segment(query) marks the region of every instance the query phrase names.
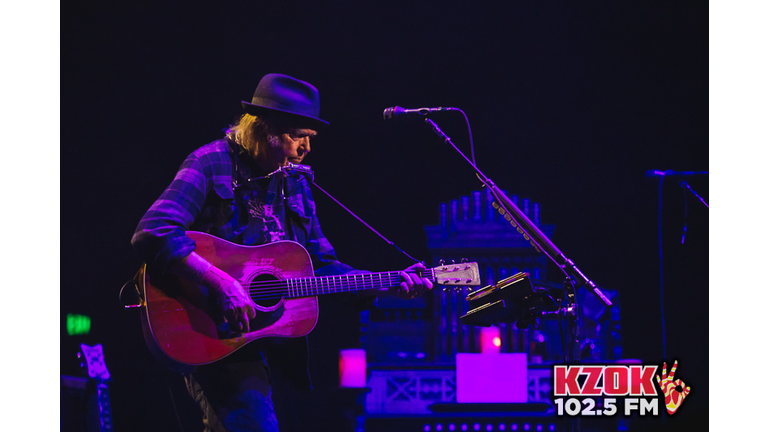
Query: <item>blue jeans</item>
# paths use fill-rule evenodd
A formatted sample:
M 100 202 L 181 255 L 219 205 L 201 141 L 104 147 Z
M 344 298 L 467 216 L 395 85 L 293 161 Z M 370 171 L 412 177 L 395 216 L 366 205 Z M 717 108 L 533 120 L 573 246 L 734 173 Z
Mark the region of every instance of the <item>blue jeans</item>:
M 271 395 L 269 380 L 270 372 L 262 355 L 258 359 L 226 358 L 210 365 L 202 366 L 192 373 L 183 374 L 189 393 L 201 407 L 203 415 L 204 432 L 278 432 L 278 427 Z

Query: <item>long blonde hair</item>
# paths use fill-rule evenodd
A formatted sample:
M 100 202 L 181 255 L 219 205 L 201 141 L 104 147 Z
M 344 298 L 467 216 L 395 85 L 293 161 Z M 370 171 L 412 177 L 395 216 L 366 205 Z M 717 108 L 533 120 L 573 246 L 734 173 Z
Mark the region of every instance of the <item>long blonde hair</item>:
M 260 152 L 261 145 L 268 143 L 268 136 L 272 129 L 267 121 L 261 117 L 245 113 L 241 117 L 237 123 L 229 127 L 225 132 L 227 137 L 236 143 L 251 156 L 254 157 Z

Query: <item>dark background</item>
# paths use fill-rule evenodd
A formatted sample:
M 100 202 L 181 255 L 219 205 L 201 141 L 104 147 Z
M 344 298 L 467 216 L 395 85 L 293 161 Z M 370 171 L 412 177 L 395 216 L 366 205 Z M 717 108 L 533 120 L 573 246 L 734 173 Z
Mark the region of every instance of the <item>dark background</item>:
M 138 220 L 171 180 L 185 156 L 199 146 L 222 136 L 222 130 L 240 115 L 240 100 L 249 100 L 261 76 L 276 71 L 313 83 L 321 91 L 321 116 L 332 124 L 313 144 L 309 158 L 317 183 L 411 255 L 430 261 L 423 226 L 438 224 L 438 205 L 481 188 L 468 164 L 417 118 L 385 123 L 381 114 L 384 107 L 454 106 L 465 111 L 471 124 L 477 165 L 504 190 L 541 204 L 541 222 L 557 225 L 552 241 L 598 285 L 620 292 L 625 356 L 654 364 L 679 359 L 678 376 L 693 388 L 690 397 L 668 424 L 705 427 L 708 423 L 708 208 L 669 177 L 662 186 L 662 235 L 667 357 L 663 357 L 659 246 L 659 179 L 645 177 L 648 169 L 708 171 L 708 8 L 698 2 L 548 2 L 544 3 L 394 2 L 376 6 L 365 2 L 157 2 L 145 7 L 129 2 L 78 1 L 61 10 L 61 258 L 61 374 L 80 375 L 75 357 L 79 343 L 102 344 L 112 376 L 111 392 L 115 430 L 178 430 L 171 393 L 187 430 L 196 430 L 197 413 L 174 375 L 167 375 L 155 364 L 144 346 L 135 310 L 124 310 L 118 301 L 119 288 L 133 276 L 141 262 L 129 242 Z M 359 268 L 381 271 L 404 267 L 411 263 L 329 200 L 316 192 L 320 219 L 341 260 Z M 355 346 L 354 333 L 336 332 L 345 312 L 332 306 L 322 311 L 318 335 L 335 334 L 316 361 L 333 369 L 337 348 Z M 438 113 L 432 117 L 468 156 L 470 150 L 466 123 L 459 113 Z M 67 337 L 64 323 L 67 312 L 90 315 L 93 329 L 88 336 Z M 692 188 L 708 202 L 709 184 L 707 176 L 688 179 Z M 338 371 L 326 369 L 319 383 L 332 386 Z

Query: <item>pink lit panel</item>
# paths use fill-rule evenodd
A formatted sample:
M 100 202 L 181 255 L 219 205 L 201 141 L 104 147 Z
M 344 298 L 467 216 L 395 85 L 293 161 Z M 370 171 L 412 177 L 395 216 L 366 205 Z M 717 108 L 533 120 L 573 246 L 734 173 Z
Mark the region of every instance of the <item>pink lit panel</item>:
M 367 369 L 365 349 L 344 349 L 340 351 L 339 371 L 340 369 L 340 387 L 352 387 L 359 388 L 366 387 Z
M 528 398 L 527 385 L 527 355 L 522 353 L 479 354 L 460 353 L 456 357 L 456 395 L 458 403 L 526 403 Z

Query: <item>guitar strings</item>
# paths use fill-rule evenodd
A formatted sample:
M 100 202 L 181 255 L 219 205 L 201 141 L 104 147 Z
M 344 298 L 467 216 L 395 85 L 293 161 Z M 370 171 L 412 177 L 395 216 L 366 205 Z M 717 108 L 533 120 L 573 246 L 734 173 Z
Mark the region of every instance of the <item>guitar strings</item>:
M 372 289 L 388 287 L 395 285 L 399 282 L 399 274 L 394 275 L 390 274 L 383 277 L 378 281 L 372 280 L 368 281 L 342 280 L 333 281 L 326 287 L 322 286 L 322 282 L 308 282 L 317 280 L 319 278 L 301 278 L 286 280 L 281 280 L 263 281 L 255 282 L 250 285 L 249 293 L 270 294 L 285 293 L 291 290 L 301 292 L 314 292 L 325 293 L 326 289 L 333 292 L 340 292 L 349 291 L 353 288 L 366 289 Z M 365 287 L 370 283 L 371 287 Z
M 330 284 L 334 287 L 343 287 L 347 288 L 353 286 L 363 286 L 368 282 L 354 279 L 356 275 L 351 275 L 351 280 L 349 275 L 336 275 L 338 276 L 315 277 L 311 277 L 284 279 L 263 281 L 255 281 L 250 284 L 251 287 L 258 286 L 257 288 L 249 291 L 260 291 L 265 287 L 282 288 L 286 286 L 289 282 L 293 282 L 298 287 L 305 281 L 317 281 L 323 279 L 331 280 Z M 371 283 L 376 283 L 371 276 L 379 276 L 379 278 L 385 277 L 391 279 L 399 279 L 399 273 L 392 272 L 386 273 L 361 274 L 371 279 Z M 305 286 L 322 286 L 322 282 L 308 282 Z M 434 274 L 430 275 L 423 275 L 430 278 L 434 282 Z M 345 279 L 334 280 L 331 278 L 343 278 Z
M 294 294 L 299 294 L 292 297 L 305 297 L 320 294 L 325 294 L 326 289 L 322 285 L 322 279 L 328 280 L 329 284 L 326 288 L 332 293 L 348 292 L 358 290 L 388 288 L 399 284 L 400 272 L 385 272 L 383 273 L 371 273 L 355 275 L 341 275 L 321 277 L 310 277 L 280 280 L 256 281 L 249 284 L 248 292 L 253 300 L 264 300 L 277 299 Z M 435 275 L 433 269 L 428 269 L 421 275 L 435 282 Z M 356 276 L 363 276 L 363 281 L 356 280 Z M 365 286 L 368 282 L 372 285 L 369 289 Z M 373 279 L 378 275 L 379 281 Z

